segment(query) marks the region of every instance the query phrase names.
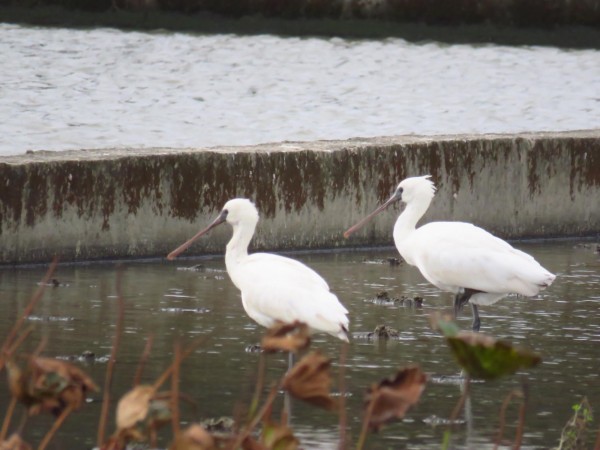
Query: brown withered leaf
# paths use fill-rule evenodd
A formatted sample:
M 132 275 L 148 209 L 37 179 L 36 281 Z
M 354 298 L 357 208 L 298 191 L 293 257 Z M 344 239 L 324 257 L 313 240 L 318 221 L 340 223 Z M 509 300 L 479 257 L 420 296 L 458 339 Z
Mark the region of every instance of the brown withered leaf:
M 295 320 L 293 323 L 286 323 L 278 322 L 267 330 L 261 342 L 262 349 L 266 352 L 271 352 L 282 351 L 295 353 L 306 348 L 310 345 L 310 336 L 308 326 L 304 323 Z
M 370 411 L 369 420 L 369 426 L 371 430 L 376 431 L 385 423 L 393 419 L 402 419 L 411 406 L 417 403 L 425 387 L 427 377 L 418 366 L 410 366 L 398 371 L 394 378 L 385 379 L 378 383 L 371 386 L 365 397 L 365 407 L 366 411 Z
M 283 382 L 283 388 L 289 392 L 294 397 L 319 407 L 329 410 L 334 410 L 338 408 L 338 402 L 330 396 L 331 378 L 330 370 L 331 364 L 331 360 L 323 356 L 317 350 L 304 356 L 285 376 Z
M 156 399 L 157 394 L 155 387 L 147 385 L 138 385 L 124 395 L 118 402 L 116 416 L 117 434 L 124 439 L 139 441 L 146 441 L 150 431 L 159 427 L 170 421 L 171 417 L 171 412 L 169 402 L 165 400 Z
M 7 362 L 9 385 L 12 394 L 27 407 L 30 415 L 34 415 L 44 412 L 49 412 L 58 416 L 67 406 L 76 411 L 83 405 L 88 391 L 97 391 L 98 388 L 88 375 L 77 367 L 67 362 L 50 358 L 40 357 L 30 357 L 25 368 L 21 369 L 13 360 Z
M 241 445 L 242 450 L 268 450 L 266 446 L 259 442 L 251 436 L 247 436 L 242 443 L 242 447 Z
M 8 439 L 0 443 L 0 450 L 32 450 L 32 447 L 24 441 L 22 439 L 19 435 L 15 433 L 15 434 L 11 435 Z
M 216 449 L 215 440 L 211 434 L 199 424 L 193 424 L 178 435 L 169 448 L 169 450 L 212 450 Z

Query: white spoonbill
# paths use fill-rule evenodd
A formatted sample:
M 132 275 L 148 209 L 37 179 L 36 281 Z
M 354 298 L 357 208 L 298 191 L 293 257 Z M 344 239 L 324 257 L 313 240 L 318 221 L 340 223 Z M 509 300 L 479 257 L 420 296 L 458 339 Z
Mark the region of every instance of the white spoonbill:
M 478 305 L 490 305 L 511 293 L 527 296 L 537 295 L 540 290 L 550 285 L 556 276 L 546 270 L 531 256 L 514 248 L 505 241 L 474 225 L 462 222 L 431 222 L 416 229 L 416 225 L 427 210 L 435 193 L 435 188 L 428 175 L 404 179 L 389 199 L 370 214 L 344 233 L 346 238 L 363 226 L 376 215 L 398 200 L 406 203 L 405 209 L 399 216 L 394 226 L 393 233 L 394 242 L 400 254 L 408 264 L 416 266 L 427 280 L 438 288 L 455 294 L 454 307 L 456 316 L 466 302 L 471 302 L 473 312 L 473 330 L 478 331 L 480 327 Z
M 293 259 L 269 253 L 260 253 L 248 254 L 248 247 L 259 219 L 259 214 L 253 203 L 246 199 L 236 198 L 227 202 L 218 217 L 209 225 L 169 254 L 167 258 L 171 260 L 188 248 L 194 241 L 221 223 L 228 222 L 233 228 L 233 235 L 226 247 L 225 260 L 227 271 L 234 285 L 241 291 L 242 303 L 247 314 L 261 326 L 270 327 L 277 321 L 288 323 L 300 321 L 308 325 L 312 331 L 324 332 L 348 342 L 348 311 L 330 291 L 327 282 L 312 269 Z

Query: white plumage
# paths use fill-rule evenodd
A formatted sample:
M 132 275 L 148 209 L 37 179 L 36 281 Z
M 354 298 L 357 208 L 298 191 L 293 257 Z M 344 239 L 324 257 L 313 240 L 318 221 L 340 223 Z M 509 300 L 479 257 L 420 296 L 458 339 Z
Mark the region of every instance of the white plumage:
M 248 199 L 233 199 L 226 203 L 217 219 L 208 226 L 168 255 L 168 259 L 173 259 L 191 245 L 191 243 L 217 225 L 226 221 L 233 227 L 233 235 L 226 247 L 225 261 L 228 274 L 235 285 L 241 292 L 243 306 L 248 315 L 260 325 L 269 327 L 277 321 L 290 323 L 296 320 L 306 323 L 313 331 L 325 332 L 346 341 L 349 322 L 346 309 L 329 289 L 325 280 L 313 270 L 298 261 L 274 254 L 262 253 L 248 254 L 248 246 L 255 230 L 259 217 L 256 207 Z
M 512 293 L 528 296 L 536 296 L 541 289 L 550 285 L 556 276 L 546 270 L 531 256 L 514 248 L 509 244 L 486 231 L 469 223 L 457 222 L 431 222 L 416 229 L 416 224 L 427 210 L 435 193 L 435 188 L 428 176 L 407 178 L 400 183 L 392 196 L 372 213 L 344 233 L 346 237 L 366 224 L 370 219 L 396 201 L 400 200 L 407 205 L 396 221 L 393 232 L 394 242 L 399 252 L 409 265 L 416 266 L 427 280 L 438 288 L 455 294 L 455 310 L 457 314 L 464 303 L 471 302 L 474 314 L 473 329 L 478 330 L 480 322 L 476 305 L 489 305 Z

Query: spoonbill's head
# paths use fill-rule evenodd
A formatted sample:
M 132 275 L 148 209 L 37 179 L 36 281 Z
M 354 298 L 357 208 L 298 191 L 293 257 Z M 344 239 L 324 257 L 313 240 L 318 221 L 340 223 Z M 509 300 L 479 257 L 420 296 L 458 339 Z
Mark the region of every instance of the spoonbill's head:
M 429 174 L 424 176 L 414 177 L 407 178 L 400 182 L 396 189 L 389 199 L 377 208 L 370 214 L 350 228 L 344 233 L 344 237 L 348 238 L 352 234 L 361 228 L 375 216 L 397 201 L 401 201 L 407 204 L 414 202 L 429 202 L 433 198 L 435 191 L 435 187 Z
M 251 226 L 255 226 L 259 219 L 258 211 L 255 206 L 249 199 L 237 198 L 228 201 L 223 207 L 219 215 L 205 228 L 200 231 L 187 241 L 167 255 L 167 259 L 171 260 L 175 259 L 178 255 L 184 251 L 196 240 L 217 226 L 225 222 L 229 223 L 234 228 L 241 224 L 246 224 Z

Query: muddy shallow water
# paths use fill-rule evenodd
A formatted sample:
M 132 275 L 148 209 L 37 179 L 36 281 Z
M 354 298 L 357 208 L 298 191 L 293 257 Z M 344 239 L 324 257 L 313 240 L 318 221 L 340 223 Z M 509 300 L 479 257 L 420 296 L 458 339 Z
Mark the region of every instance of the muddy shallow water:
M 411 410 L 404 421 L 391 424 L 367 440 L 367 448 L 440 448 L 445 428 L 434 423 L 449 416 L 460 395 L 460 386 L 451 380 L 459 371 L 442 338 L 430 329 L 427 316 L 434 311 L 450 311 L 451 297 L 427 284 L 413 267 L 389 265 L 386 258 L 396 256 L 393 249 L 293 255 L 320 272 L 350 311 L 351 329 L 355 336 L 349 350 L 346 377 L 348 400 L 349 442 L 356 442 L 360 429 L 361 396 L 370 384 L 393 374 L 399 366 L 419 362 L 431 378 L 419 404 Z M 211 339 L 182 364 L 181 389 L 197 402 L 197 411 L 182 405 L 182 416 L 186 421 L 219 416 L 231 416 L 236 406 L 250 402 L 259 354 L 245 351 L 248 345 L 259 342 L 263 330 L 244 314 L 238 292 L 227 277 L 222 257 L 179 260 L 173 263 L 124 263 L 123 291 L 126 302 L 125 329 L 112 391 L 117 398 L 129 388 L 147 336 L 153 333 L 155 341 L 144 379 L 152 382 L 172 360 L 173 341 L 179 337 L 186 343 L 198 336 L 213 332 Z M 510 297 L 493 306 L 481 308 L 482 331 L 539 351 L 543 357 L 543 364 L 527 371 L 530 399 L 522 448 L 541 449 L 557 445 L 562 427 L 572 413 L 571 406 L 587 395 L 592 407 L 600 408 L 600 257 L 594 245 L 569 242 L 516 243 L 559 277 L 553 286 L 534 299 Z M 115 264 L 60 266 L 55 276 L 62 286 L 50 288 L 29 321 L 37 329 L 23 350 L 32 350 L 43 336 L 48 337 L 46 356 L 70 357 L 91 350 L 97 358 L 81 363 L 98 384 L 102 385 L 116 320 Z M 498 425 L 498 414 L 503 398 L 520 383 L 521 375 L 497 381 L 473 384 L 466 422 L 454 429 L 452 448 L 492 448 Z M 0 270 L 1 338 L 22 310 L 45 271 L 43 267 Z M 335 449 L 338 437 L 337 417 L 294 402 L 292 424 L 305 448 Z M 100 401 L 92 401 L 80 412 L 69 419 L 55 441 L 55 448 L 91 448 L 95 443 Z M 425 297 L 421 308 L 367 301 L 384 289 L 392 296 Z M 371 330 L 383 323 L 400 331 L 399 340 L 369 341 L 358 336 Z M 337 361 L 340 345 L 333 338 L 318 335 L 312 344 Z M 33 418 L 27 427 L 26 435 L 34 444 L 47 429 L 48 418 Z M 274 379 L 285 371 L 287 357 L 275 355 L 269 359 L 269 378 Z M 517 419 L 517 406 L 509 407 L 505 436 L 513 438 Z M 459 321 L 462 328 L 470 328 L 471 316 L 468 308 Z M 6 410 L 7 390 L 3 385 L 0 389 L 0 411 Z

